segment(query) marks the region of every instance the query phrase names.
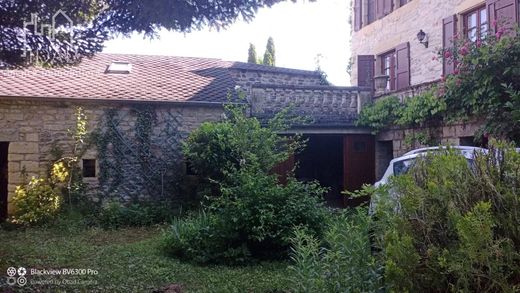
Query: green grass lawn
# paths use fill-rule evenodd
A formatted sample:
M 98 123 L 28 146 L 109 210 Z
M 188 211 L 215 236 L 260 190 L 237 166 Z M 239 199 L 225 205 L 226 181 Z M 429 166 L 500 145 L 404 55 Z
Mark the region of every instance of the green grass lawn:
M 107 231 L 95 228 L 69 228 L 65 225 L 60 225 L 66 228 L 33 228 L 10 231 L 0 230 L 0 292 L 12 290 L 16 292 L 69 292 L 73 290 L 81 292 L 147 292 L 174 283 L 181 284 L 186 292 L 274 292 L 287 291 L 287 263 L 264 263 L 243 267 L 213 266 L 200 266 L 183 262 L 163 255 L 159 247 L 161 232 L 161 227 L 131 228 Z M 31 268 L 40 269 L 89 269 L 98 271 L 97 275 L 57 276 L 41 276 L 27 275 L 27 285 L 11 287 L 6 284 L 6 269 L 11 266 L 27 268 L 29 274 Z M 60 280 L 60 285 L 48 285 L 34 284 L 38 281 L 54 282 Z M 65 282 L 77 284 L 62 284 Z

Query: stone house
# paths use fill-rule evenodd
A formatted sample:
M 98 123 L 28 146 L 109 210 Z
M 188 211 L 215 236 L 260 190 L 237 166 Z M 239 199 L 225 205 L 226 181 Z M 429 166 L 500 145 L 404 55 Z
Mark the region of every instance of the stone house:
M 320 74 L 316 72 L 224 61 L 218 59 L 135 55 L 99 54 L 92 58 L 86 58 L 77 66 L 47 69 L 33 68 L 21 70 L 0 70 L 0 215 L 3 219 L 12 209 L 11 199 L 16 186 L 22 182 L 22 173 L 31 176 L 46 175 L 51 161 L 72 152 L 73 144 L 69 130 L 74 129 L 76 121 L 75 111 L 80 106 L 88 119 L 88 128 L 96 133 L 80 156 L 80 172 L 87 191 L 99 200 L 108 197 L 135 199 L 168 195 L 172 188 L 190 180 L 190 172 L 181 156 L 180 141 L 204 121 L 217 121 L 223 117 L 223 104 L 230 98 L 235 102 L 248 103 L 252 115 L 265 119 L 289 105 L 299 114 L 312 117 L 314 122 L 294 129 L 291 133 L 303 133 L 309 140 L 309 147 L 295 159 L 301 162 L 297 174 L 302 179 L 317 179 L 332 189 L 328 200 L 339 202 L 339 192 L 345 188 L 354 189 L 374 181 L 373 139 L 368 129 L 357 128 L 353 124 L 361 106 L 370 96 L 370 91 L 356 87 L 337 87 L 324 85 Z M 236 100 L 238 89 L 246 94 L 246 101 Z
M 497 22 L 509 25 L 519 22 L 519 0 L 353 0 L 352 67 L 351 81 L 354 85 L 375 89 L 374 99 L 378 99 L 393 95 L 405 99 L 418 94 L 439 82 L 442 76 L 451 74 L 454 70 L 454 64 L 436 58 L 438 52 L 444 48 L 450 48 L 453 44 L 453 37 L 457 35 L 475 41 L 493 30 L 493 24 Z M 376 177 L 380 177 L 392 157 L 397 156 L 418 145 L 411 145 L 405 142 L 405 137 L 421 129 L 391 129 L 378 134 L 376 138 Z M 478 123 L 446 125 L 438 130 L 437 143 L 446 143 L 456 145 L 473 145 L 475 132 L 479 127 Z M 377 83 L 383 85 L 378 89 L 374 88 Z

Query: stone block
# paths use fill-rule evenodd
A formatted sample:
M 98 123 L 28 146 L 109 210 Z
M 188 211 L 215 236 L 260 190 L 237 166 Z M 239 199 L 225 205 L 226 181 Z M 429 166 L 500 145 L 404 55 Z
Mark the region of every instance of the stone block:
M 15 154 L 35 154 L 39 152 L 39 147 L 38 143 L 34 142 L 13 142 L 12 144 L 11 142 L 9 149 L 10 153 Z
M 15 161 L 20 161 L 24 159 L 24 155 L 20 154 L 14 154 L 10 153 L 9 155 L 8 153 L 8 161 L 12 162 Z
M 18 162 L 8 162 L 8 169 L 9 173 L 14 172 L 19 172 L 21 169 L 20 163 Z
M 25 140 L 29 142 L 35 142 L 39 141 L 39 134 L 37 133 L 27 133 L 25 136 Z
M 21 161 L 20 163 L 22 170 L 24 167 L 26 171 L 29 172 L 33 172 L 38 173 L 40 168 L 39 162 L 37 161 Z

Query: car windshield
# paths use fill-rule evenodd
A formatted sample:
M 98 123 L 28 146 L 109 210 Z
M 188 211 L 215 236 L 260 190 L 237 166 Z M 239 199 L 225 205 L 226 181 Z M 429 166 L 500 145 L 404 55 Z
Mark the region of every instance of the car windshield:
M 415 160 L 415 158 L 410 158 L 412 159 L 403 160 L 395 162 L 393 168 L 393 173 L 395 176 L 407 173 L 410 168 Z
M 395 162 L 393 168 L 393 173 L 395 176 L 405 174 L 410 170 L 414 163 L 416 158 L 411 158 L 409 159 Z M 475 170 L 475 163 L 473 159 L 466 158 L 466 159 L 471 170 Z

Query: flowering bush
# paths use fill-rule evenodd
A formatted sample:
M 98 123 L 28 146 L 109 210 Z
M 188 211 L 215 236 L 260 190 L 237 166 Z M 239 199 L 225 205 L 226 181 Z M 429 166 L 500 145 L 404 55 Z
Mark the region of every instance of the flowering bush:
M 69 173 L 63 162 L 58 162 L 52 165 L 51 174 L 47 179 L 32 177 L 29 183 L 25 182 L 21 185 L 16 187 L 14 196 L 12 200 L 14 207 L 14 213 L 11 219 L 12 223 L 26 225 L 39 224 L 49 220 L 56 216 L 60 209 L 63 201 L 59 186 L 68 179 Z
M 485 121 L 482 131 L 497 137 L 508 138 L 520 142 L 520 57 L 520 35 L 504 28 L 497 28 L 494 33 L 489 33 L 484 39 L 473 42 L 461 39 L 457 39 L 453 48 L 441 52 L 444 58 L 455 65 L 454 73 L 444 79 L 442 90 L 447 107 L 446 116 L 453 120 L 464 120 L 470 118 L 475 118 Z

